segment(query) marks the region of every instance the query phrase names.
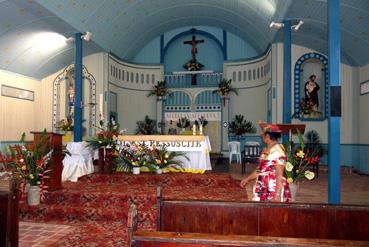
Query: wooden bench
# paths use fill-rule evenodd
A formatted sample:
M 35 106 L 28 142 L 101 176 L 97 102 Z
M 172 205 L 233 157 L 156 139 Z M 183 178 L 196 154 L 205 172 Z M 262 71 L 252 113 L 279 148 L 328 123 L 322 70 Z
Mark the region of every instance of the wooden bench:
M 131 245 L 139 247 L 144 246 L 225 246 L 369 246 L 369 207 L 361 206 L 314 204 L 294 204 L 243 202 L 234 202 L 161 200 L 159 210 L 159 231 L 141 231 L 133 230 L 130 239 Z
M 287 247 L 298 246 L 302 247 L 319 246 L 319 247 L 326 246 L 353 246 L 358 247 L 363 246 L 368 246 L 369 242 L 361 241 L 340 240 L 320 239 L 292 238 L 274 237 L 243 235 L 222 235 L 214 234 L 192 233 L 163 232 L 159 231 L 136 231 L 133 236 L 132 241 L 130 246 L 135 247 L 170 247 L 174 246 L 193 247 L 227 246 L 282 246 Z
M 18 204 L 19 196 L 19 185 L 18 180 L 13 179 L 11 180 L 0 180 L 0 246 L 11 247 L 18 247 L 19 221 L 19 202 Z

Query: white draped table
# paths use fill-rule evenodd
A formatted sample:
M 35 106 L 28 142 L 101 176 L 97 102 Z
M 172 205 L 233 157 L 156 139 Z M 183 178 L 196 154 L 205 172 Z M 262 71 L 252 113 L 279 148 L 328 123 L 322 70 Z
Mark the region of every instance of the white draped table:
M 168 151 L 175 151 L 184 152 L 189 159 L 189 161 L 183 157 L 177 157 L 178 160 L 182 161 L 183 168 L 187 169 L 200 170 L 211 170 L 210 155 L 211 147 L 210 142 L 208 136 L 198 135 L 194 136 L 186 135 L 120 135 L 118 139 L 122 144 L 135 142 L 144 143 L 149 146 L 154 146 L 165 145 Z

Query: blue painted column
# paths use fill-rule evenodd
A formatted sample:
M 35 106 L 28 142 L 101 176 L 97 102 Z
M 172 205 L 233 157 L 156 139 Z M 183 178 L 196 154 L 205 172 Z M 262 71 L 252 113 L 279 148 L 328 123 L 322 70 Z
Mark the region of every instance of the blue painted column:
M 82 37 L 81 39 L 82 34 L 80 33 L 76 33 L 75 36 L 75 63 L 74 67 L 75 71 L 74 70 L 75 76 L 74 89 L 75 93 L 74 106 L 74 142 L 78 142 L 82 141 L 83 132 L 82 121 L 83 114 L 82 103 L 82 94 L 83 90 L 82 83 Z
M 283 21 L 284 27 L 284 52 L 283 71 L 284 69 L 283 78 L 283 124 L 287 124 L 291 123 L 291 20 L 285 20 Z M 287 143 L 288 139 L 288 135 L 284 135 L 283 138 L 283 143 Z
M 328 125 L 328 203 L 333 204 L 339 204 L 340 202 L 340 145 L 340 114 L 335 114 L 332 117 L 332 107 L 340 107 L 330 103 L 330 113 Z M 340 90 L 339 85 L 340 87 L 340 0 L 328 0 L 328 37 L 329 79 L 330 91 L 329 95 L 330 101 L 337 104 L 341 104 L 341 102 L 335 102 L 332 96 L 332 89 L 336 88 Z
M 227 57 L 227 31 L 223 30 L 223 44 L 222 48 L 224 60 L 225 60 L 229 59 Z
M 160 37 L 160 63 L 164 63 L 164 47 L 165 49 L 164 44 L 164 37 L 163 33 Z

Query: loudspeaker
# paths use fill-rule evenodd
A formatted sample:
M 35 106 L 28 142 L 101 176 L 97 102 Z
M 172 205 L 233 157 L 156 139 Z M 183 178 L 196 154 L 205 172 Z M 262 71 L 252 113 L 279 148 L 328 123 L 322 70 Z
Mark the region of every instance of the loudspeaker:
M 341 86 L 331 86 L 330 89 L 330 116 L 335 117 L 341 117 Z

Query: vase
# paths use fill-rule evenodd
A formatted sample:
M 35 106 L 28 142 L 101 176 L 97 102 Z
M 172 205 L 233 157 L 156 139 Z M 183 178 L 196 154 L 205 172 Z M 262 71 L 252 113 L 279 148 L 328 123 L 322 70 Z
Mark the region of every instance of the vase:
M 161 168 L 158 168 L 156 171 L 157 174 L 162 174 L 162 172 L 163 172 Z
M 40 203 L 40 187 L 38 186 L 30 186 L 27 193 L 27 204 L 31 206 L 39 205 Z
M 133 167 L 132 172 L 132 173 L 136 175 L 140 174 L 140 167 Z
M 298 188 L 299 187 L 297 183 L 290 183 L 289 185 L 291 196 L 291 201 L 294 202 L 296 201 L 296 196 Z
M 73 131 L 66 131 L 64 135 L 62 137 L 62 141 L 64 144 L 70 142 L 74 141 L 73 140 Z

